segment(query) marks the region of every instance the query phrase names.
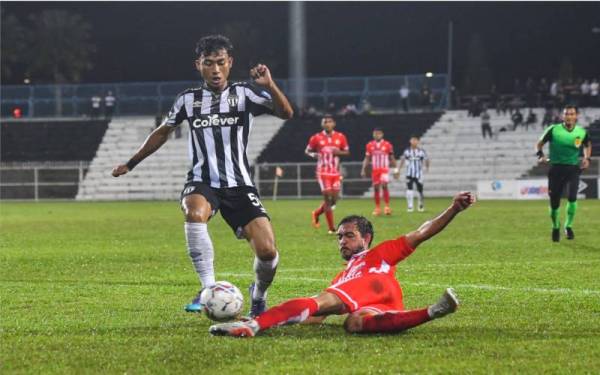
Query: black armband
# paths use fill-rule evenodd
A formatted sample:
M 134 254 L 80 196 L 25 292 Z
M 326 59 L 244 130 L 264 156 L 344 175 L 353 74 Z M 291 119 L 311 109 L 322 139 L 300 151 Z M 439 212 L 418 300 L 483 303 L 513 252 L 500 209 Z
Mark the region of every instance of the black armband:
M 539 158 L 543 158 L 544 156 L 544 154 L 542 150 L 540 150 L 536 152 L 536 156 Z
M 137 164 L 139 164 L 139 161 L 135 161 L 134 159 L 130 159 L 126 164 L 127 167 L 130 171 L 134 169 Z

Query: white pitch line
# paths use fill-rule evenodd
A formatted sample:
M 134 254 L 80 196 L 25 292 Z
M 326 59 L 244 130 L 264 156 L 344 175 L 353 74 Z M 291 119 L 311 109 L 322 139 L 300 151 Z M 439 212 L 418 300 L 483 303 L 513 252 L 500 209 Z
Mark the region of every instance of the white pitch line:
M 600 290 L 584 289 L 556 288 L 522 287 L 507 287 L 503 286 L 480 284 L 458 284 L 452 285 L 421 282 L 401 281 L 401 285 L 407 285 L 440 288 L 445 288 L 452 287 L 456 289 L 460 292 L 460 289 L 472 289 L 496 291 L 517 292 L 529 292 L 545 294 L 565 294 L 596 295 L 600 295 Z M 319 282 L 327 285 L 330 281 L 328 278 L 290 277 L 278 276 L 276 280 L 302 281 L 315 282 Z M 254 274 L 246 273 L 234 273 L 220 272 L 218 275 L 234 277 L 254 277 Z

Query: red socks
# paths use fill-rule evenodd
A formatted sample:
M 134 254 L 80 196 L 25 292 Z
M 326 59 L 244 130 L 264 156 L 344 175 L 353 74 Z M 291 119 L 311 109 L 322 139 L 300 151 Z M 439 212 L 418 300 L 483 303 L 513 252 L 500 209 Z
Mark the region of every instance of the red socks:
M 380 207 L 380 194 L 379 190 L 374 189 L 374 198 L 376 207 Z
M 396 312 L 390 312 L 381 314 L 362 316 L 362 333 L 379 333 L 390 332 L 388 333 L 400 332 L 419 325 L 431 320 L 426 307 L 425 309 Z
M 326 210 L 325 208 L 325 215 L 327 220 L 328 226 L 330 231 L 335 231 L 333 214 L 333 210 L 331 208 L 327 208 Z
M 313 298 L 299 298 L 295 299 L 292 299 L 272 308 L 261 314 L 256 318 L 261 330 L 265 330 L 275 326 L 295 323 L 299 323 L 305 320 L 318 310 L 318 305 Z
M 386 206 L 389 206 L 390 199 L 389 190 L 387 189 L 383 189 L 383 195 L 384 201 Z
M 317 217 L 319 216 L 324 212 L 325 208 L 325 203 L 324 201 L 318 209 L 317 207 L 316 213 Z

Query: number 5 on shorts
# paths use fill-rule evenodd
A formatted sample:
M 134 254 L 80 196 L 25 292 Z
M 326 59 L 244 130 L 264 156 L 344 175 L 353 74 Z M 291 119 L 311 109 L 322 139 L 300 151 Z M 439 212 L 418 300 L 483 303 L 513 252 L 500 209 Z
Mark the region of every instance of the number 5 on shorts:
M 261 207 L 262 208 L 263 206 L 259 198 L 253 193 L 248 193 L 247 195 L 252 204 L 257 207 Z

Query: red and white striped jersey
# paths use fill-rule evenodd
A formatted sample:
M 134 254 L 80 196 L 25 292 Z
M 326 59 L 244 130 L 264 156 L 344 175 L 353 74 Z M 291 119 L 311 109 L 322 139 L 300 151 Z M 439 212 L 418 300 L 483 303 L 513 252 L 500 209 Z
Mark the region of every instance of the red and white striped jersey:
M 334 150 L 347 151 L 349 146 L 345 135 L 339 132 L 334 131 L 329 135 L 324 131 L 314 134 L 310 139 L 308 145 L 308 149 L 318 153 L 317 174 L 325 174 L 338 175 L 340 172 L 339 166 L 340 166 L 339 156 L 335 156 L 333 153 Z
M 371 156 L 372 169 L 389 169 L 389 159 L 390 155 L 394 155 L 393 147 L 391 143 L 383 139 L 379 141 L 374 140 L 370 141 L 366 146 L 366 156 Z

